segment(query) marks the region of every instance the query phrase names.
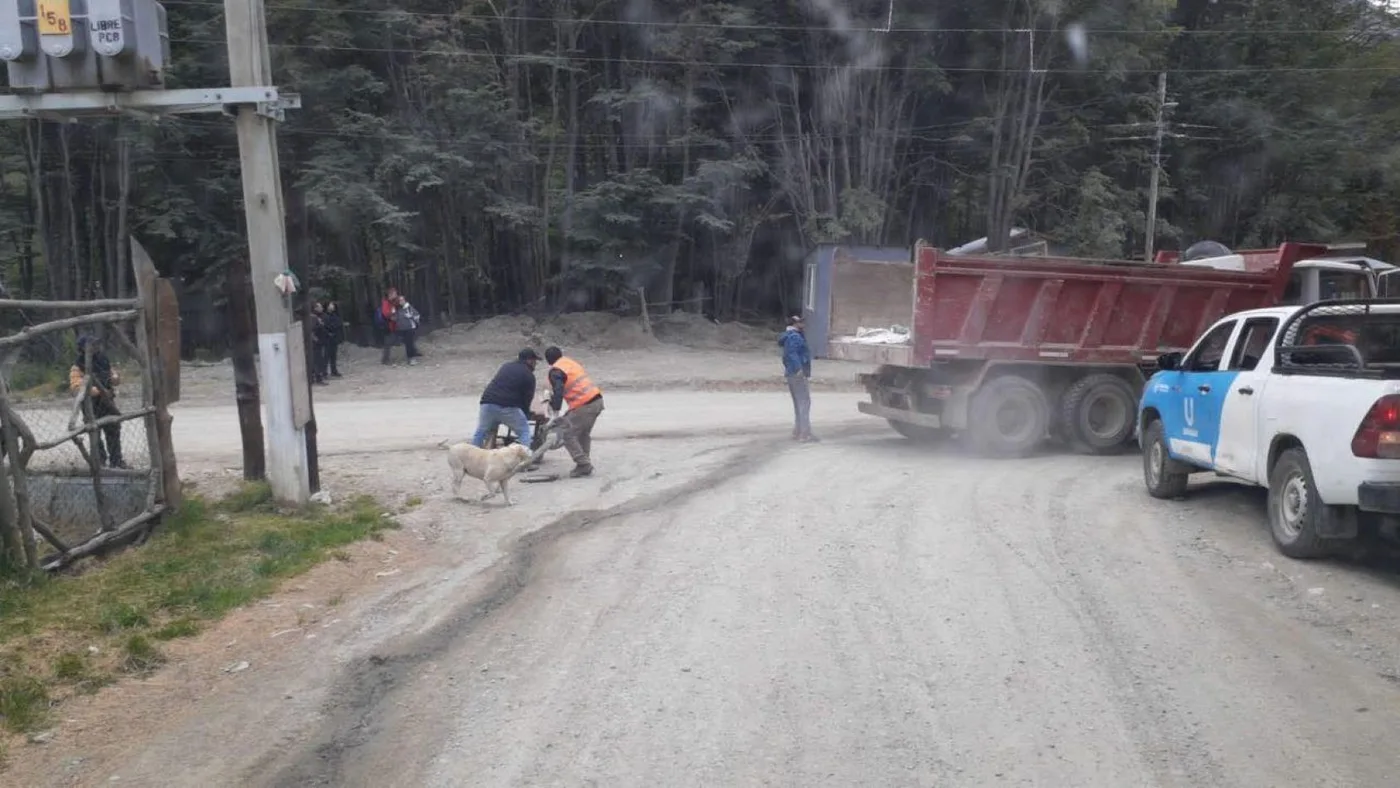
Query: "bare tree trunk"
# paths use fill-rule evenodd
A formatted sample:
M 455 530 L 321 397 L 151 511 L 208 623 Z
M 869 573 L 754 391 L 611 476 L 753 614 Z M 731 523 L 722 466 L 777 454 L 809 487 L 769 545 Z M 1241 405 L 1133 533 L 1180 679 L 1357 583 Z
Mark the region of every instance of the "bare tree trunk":
M 30 183 L 35 214 L 35 234 L 39 237 L 40 252 L 45 265 L 49 299 L 62 300 L 68 296 L 61 284 L 62 265 L 56 256 L 49 221 L 50 214 L 43 167 L 44 121 L 36 119 L 26 121 L 25 138 L 28 157 Z
M 1002 48 L 1002 82 L 994 100 L 992 152 L 988 170 L 986 215 L 987 219 L 987 243 L 989 251 L 1000 252 L 1009 247 L 1017 207 L 1025 188 L 1027 178 L 1034 161 L 1034 148 L 1045 100 L 1045 70 L 1054 36 L 1042 36 L 1044 41 L 1038 56 L 1029 37 L 1035 35 L 1034 31 L 1016 32 L 1015 42 Z M 1026 28 L 1034 27 L 1036 17 L 1033 6 L 1028 2 L 1024 6 Z M 1013 57 L 1008 55 L 1012 50 L 1018 53 Z
M 67 255 L 69 272 L 74 278 L 71 287 L 71 294 L 78 298 L 84 297 L 84 284 L 79 261 L 81 259 L 79 246 L 80 240 L 77 209 L 78 201 L 74 181 L 73 164 L 69 141 L 69 130 L 67 125 L 60 125 L 58 134 L 67 205 L 68 251 Z
M 131 175 L 131 156 L 129 139 L 123 134 L 119 137 L 118 148 L 118 190 L 117 223 L 115 243 L 115 278 L 111 286 L 113 294 L 120 299 L 126 297 L 129 265 L 129 218 Z

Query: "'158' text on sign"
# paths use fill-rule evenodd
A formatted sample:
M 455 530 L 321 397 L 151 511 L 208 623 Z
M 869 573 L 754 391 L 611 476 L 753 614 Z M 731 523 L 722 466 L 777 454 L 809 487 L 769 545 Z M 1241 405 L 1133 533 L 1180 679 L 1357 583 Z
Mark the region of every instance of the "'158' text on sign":
M 40 36 L 66 36 L 71 34 L 71 21 L 69 0 L 38 0 L 37 7 L 37 26 Z

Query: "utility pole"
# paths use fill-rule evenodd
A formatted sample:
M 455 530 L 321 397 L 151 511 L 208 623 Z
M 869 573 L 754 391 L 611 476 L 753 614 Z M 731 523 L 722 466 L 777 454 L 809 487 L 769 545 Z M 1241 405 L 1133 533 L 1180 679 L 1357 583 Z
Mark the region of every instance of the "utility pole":
M 311 417 L 301 324 L 294 324 L 290 294 L 279 289 L 273 282 L 289 270 L 282 191 L 273 114 L 254 106 L 242 105 L 237 108 L 236 125 L 240 154 L 252 284 L 257 327 L 262 400 L 266 405 L 267 475 L 274 498 L 283 504 L 302 505 L 308 502 L 310 491 L 304 427 Z M 234 88 L 273 84 L 263 0 L 224 0 L 231 84 Z
M 1149 196 L 1145 232 L 1145 260 L 1149 263 L 1153 261 L 1159 190 L 1163 141 L 1166 130 L 1167 90 L 1167 72 L 1160 72 L 1158 80 L 1158 100 L 1156 116 L 1155 148 L 1152 161 L 1152 169 L 1150 177 Z

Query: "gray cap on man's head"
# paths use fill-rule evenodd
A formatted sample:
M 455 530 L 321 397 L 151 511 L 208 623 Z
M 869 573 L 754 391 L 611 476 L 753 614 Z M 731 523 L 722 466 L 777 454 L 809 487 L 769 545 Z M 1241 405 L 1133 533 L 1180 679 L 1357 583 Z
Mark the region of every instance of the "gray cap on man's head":
M 525 348 L 518 353 L 518 360 L 523 362 L 528 361 L 538 361 L 540 357 L 533 348 Z

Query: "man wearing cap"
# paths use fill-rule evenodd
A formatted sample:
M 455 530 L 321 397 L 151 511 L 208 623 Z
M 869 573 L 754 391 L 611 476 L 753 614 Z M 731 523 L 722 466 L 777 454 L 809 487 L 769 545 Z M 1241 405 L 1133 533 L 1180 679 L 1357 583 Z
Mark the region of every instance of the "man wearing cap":
M 102 349 L 102 343 L 99 337 L 92 335 L 83 335 L 77 341 L 77 355 L 69 372 L 70 391 L 75 394 L 81 391 L 84 381 L 89 382 L 87 397 L 93 420 L 121 415 L 115 400 L 117 387 L 120 383 L 120 376 Z M 118 423 L 109 423 L 102 427 L 102 434 L 105 442 L 94 437 L 93 442 L 99 463 L 115 468 L 128 468 L 123 459 L 121 439 L 122 425 Z M 87 369 L 89 357 L 91 361 L 91 370 Z
M 545 352 L 545 360 L 551 366 L 548 374 L 551 390 L 549 406 L 552 414 L 557 413 L 566 401 L 569 409 L 558 421 L 563 431 L 564 444 L 576 466 L 569 475 L 574 478 L 589 476 L 593 471 L 590 455 L 591 445 L 591 432 L 604 407 L 601 390 L 593 383 L 580 363 L 564 355 L 559 347 L 548 347 Z
M 519 443 L 528 447 L 531 442 L 531 428 L 528 416 L 536 391 L 535 368 L 540 356 L 532 349 L 527 348 L 519 352 L 517 359 L 502 365 L 483 393 L 480 400 L 478 425 L 472 443 L 479 447 L 484 447 L 487 439 L 501 423 L 516 433 Z
M 793 402 L 795 419 L 792 439 L 809 443 L 818 441 L 811 431 L 810 413 L 811 401 L 810 391 L 811 355 L 803 331 L 803 319 L 799 316 L 789 317 L 788 327 L 778 341 L 781 348 L 786 382 Z

